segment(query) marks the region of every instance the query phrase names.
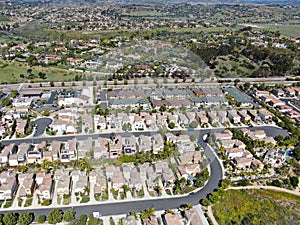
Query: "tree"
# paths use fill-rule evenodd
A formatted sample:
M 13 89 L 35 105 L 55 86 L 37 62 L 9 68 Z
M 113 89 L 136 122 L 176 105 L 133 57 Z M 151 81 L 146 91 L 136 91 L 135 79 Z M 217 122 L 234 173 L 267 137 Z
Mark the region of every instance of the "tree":
M 10 95 L 13 99 L 14 98 L 19 95 L 19 92 L 16 90 L 12 90 Z
M 43 111 L 42 115 L 47 117 L 48 116 L 50 115 L 50 111 L 46 110 L 44 111 Z
M 46 219 L 46 216 L 44 215 L 39 215 L 37 219 L 37 222 L 40 223 L 45 223 Z
M 75 219 L 75 211 L 71 209 L 70 209 L 66 211 L 65 211 L 63 215 L 63 220 L 67 222 L 71 222 L 70 221 Z
M 174 122 L 170 122 L 168 125 L 168 126 L 170 129 L 174 129 L 175 127 L 175 123 Z
M 48 215 L 48 221 L 50 224 L 54 224 L 59 223 L 61 222 L 63 218 L 63 214 L 61 210 L 57 209 L 52 209 Z
M 239 79 L 235 79 L 234 81 L 234 85 L 237 86 L 240 81 Z
M 295 188 L 298 186 L 299 182 L 299 178 L 296 176 L 292 176 L 289 178 L 291 185 L 292 185 L 294 189 Z
M 161 106 L 160 105 L 159 111 L 161 112 L 165 112 L 167 108 L 166 107 L 165 105 Z
M 8 214 L 7 212 L 3 218 L 3 221 L 4 225 L 16 225 L 18 221 L 18 217 L 17 214 L 10 212 L 8 212 Z
M 154 215 L 155 211 L 155 209 L 153 208 L 149 208 L 145 209 L 143 212 L 142 210 L 141 216 L 142 221 L 143 220 L 149 218 Z
M 93 214 L 90 214 L 89 217 L 89 221 L 88 219 L 87 225 L 98 225 L 103 224 L 101 219 L 98 219 L 93 216 Z
M 251 85 L 250 82 L 246 82 L 244 85 L 244 90 L 248 90 L 249 89 Z
M 81 215 L 80 217 L 73 220 L 72 220 L 70 224 L 73 225 L 86 225 L 87 221 L 87 216 L 85 215 Z M 88 220 L 88 225 L 97 225 L 98 220 L 94 218 L 92 214 L 90 214 L 89 221 Z
M 21 225 L 29 225 L 33 222 L 34 218 L 33 213 L 27 212 L 22 212 L 19 217 L 18 224 Z
M 1 102 L 1 106 L 6 107 L 6 106 L 10 106 L 12 104 L 12 100 L 10 98 L 6 97 L 4 98 L 3 98 Z
M 54 82 L 52 81 L 50 81 L 50 87 L 54 87 Z
M 204 206 L 209 206 L 211 204 L 208 198 L 203 198 L 205 199 L 201 200 L 201 204 Z

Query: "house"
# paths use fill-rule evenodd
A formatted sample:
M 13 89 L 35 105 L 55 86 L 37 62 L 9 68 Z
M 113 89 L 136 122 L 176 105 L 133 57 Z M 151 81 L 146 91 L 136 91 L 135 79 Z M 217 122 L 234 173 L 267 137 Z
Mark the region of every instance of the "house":
M 130 172 L 134 170 L 137 170 L 134 165 L 133 163 L 124 163 L 121 167 L 122 172 L 126 183 L 129 183 L 130 177 Z
M 283 101 L 275 98 L 271 100 L 270 103 L 271 106 L 276 107 L 282 106 L 286 104 L 284 101 Z
M 0 200 L 7 200 L 12 199 L 17 190 L 18 185 L 18 181 L 15 173 L 11 172 L 1 172 L 0 175 Z
M 275 89 L 271 91 L 278 97 L 284 97 L 285 93 L 283 89 Z
M 232 132 L 230 130 L 226 130 L 221 133 L 217 132 L 212 134 L 212 138 L 214 141 L 223 140 L 231 140 L 233 136 Z
M 261 119 L 257 112 L 257 110 L 248 110 L 248 113 L 251 118 L 251 120 L 257 123 L 257 122 L 261 122 Z
M 102 194 L 107 188 L 106 178 L 102 170 L 97 169 L 92 171 L 89 174 L 89 180 L 91 184 L 94 184 L 94 193 L 97 194 Z
M 251 118 L 247 113 L 247 110 L 238 110 L 237 112 L 241 118 L 241 121 L 244 123 L 248 122 L 252 119 Z
M 196 112 L 196 118 L 202 127 L 205 126 L 207 126 L 209 124 L 209 120 L 207 116 L 205 111 L 199 111 L 201 112 Z
M 17 151 L 18 159 L 18 164 L 24 164 L 26 162 L 27 158 L 27 154 L 30 149 L 31 149 L 31 145 L 27 143 L 21 143 L 18 147 L 18 153 Z
M 178 156 L 177 161 L 178 165 L 182 165 L 198 163 L 202 158 L 201 152 L 199 151 L 190 152 L 192 151 L 188 152 L 185 152 L 179 155 L 181 156 Z
M 262 170 L 264 167 L 264 165 L 260 160 L 256 159 L 253 158 L 251 164 L 251 169 L 259 171 L 263 171 Z
M 17 119 L 16 122 L 16 134 L 21 135 L 25 135 L 25 131 L 27 124 L 27 120 L 19 119 Z
M 230 140 L 222 139 L 220 140 L 219 140 L 215 143 L 219 146 L 218 147 L 222 146 L 226 148 L 232 148 L 234 147 L 246 149 L 244 148 L 246 147 L 244 143 L 239 140 Z
M 105 138 L 99 137 L 95 142 L 94 153 L 94 157 L 95 159 L 99 159 L 103 158 L 105 159 L 109 157 L 108 149 L 109 145 L 108 140 Z
M 178 113 L 178 120 L 180 127 L 181 127 L 185 128 L 189 126 L 190 122 L 190 121 L 186 115 L 182 113 Z
M 119 173 L 121 172 L 121 168 L 119 167 L 117 167 L 113 165 L 108 165 L 110 166 L 106 166 L 106 176 L 109 181 L 111 180 L 115 173 Z
M 162 174 L 164 168 L 169 168 L 168 163 L 165 161 L 158 161 L 153 165 L 154 167 L 154 171 L 159 174 Z
M 255 94 L 258 98 L 259 97 L 265 96 L 270 94 L 269 91 L 265 91 L 257 90 L 256 89 Z
M 207 116 L 209 120 L 209 121 L 212 125 L 215 124 L 219 122 L 219 117 L 218 119 L 217 112 L 215 111 L 209 111 L 207 112 Z
M 88 131 L 93 131 L 93 120 L 92 116 L 88 114 L 83 114 L 85 115 L 81 115 L 82 120 L 82 124 L 88 133 Z
M 196 116 L 195 112 L 192 112 L 188 111 L 186 112 L 185 113 L 185 114 L 188 119 L 190 124 L 193 120 L 196 120 Z
M 159 179 L 161 178 L 160 174 L 159 174 L 155 172 L 154 173 L 154 168 L 151 166 L 147 168 L 146 175 L 146 184 L 149 192 L 150 191 L 154 191 L 155 187 L 157 187 L 159 184 Z
M 60 169 L 56 170 L 54 175 L 54 179 L 56 183 L 56 190 L 55 190 L 58 196 L 67 195 L 71 194 L 70 193 L 70 184 L 71 184 L 70 180 L 69 171 L 63 169 Z
M 142 152 L 145 151 L 143 152 L 151 151 L 152 147 L 151 138 L 150 136 L 140 135 L 138 139 L 138 151 Z
M 238 168 L 242 169 L 246 167 L 250 168 L 253 158 L 250 158 L 242 157 L 240 158 L 234 158 L 234 160 L 233 160 L 237 168 Z
M 294 109 L 292 107 L 287 105 L 282 105 L 284 106 L 278 106 L 277 109 L 279 111 L 282 113 L 286 113 L 291 111 Z
M 160 134 L 156 134 L 152 136 L 152 149 L 154 154 L 158 154 L 156 153 L 163 151 L 164 147 L 164 141 L 161 135 Z
M 96 126 L 96 130 L 105 130 L 107 128 L 107 124 L 106 119 L 104 116 L 98 115 L 94 115 L 94 122 Z
M 186 179 L 187 179 L 192 176 L 194 176 L 201 171 L 200 169 L 200 165 L 198 164 L 188 164 L 184 166 L 178 166 L 178 171 L 180 176 L 185 178 Z
M 244 149 L 240 148 L 226 148 L 225 151 L 225 155 L 228 156 L 229 159 L 231 159 L 243 157 L 250 158 L 254 156 L 248 151 Z
M 241 118 L 240 117 L 237 113 L 238 112 L 234 110 L 230 110 L 229 112 L 228 110 L 228 117 L 233 124 L 237 124 L 241 122 Z
M 179 152 L 179 153 L 183 154 L 181 153 L 187 152 L 191 152 L 195 151 L 195 146 L 193 142 L 189 140 L 190 141 L 187 141 L 176 143 L 176 146 Z
M 70 162 L 75 160 L 76 159 L 77 147 L 77 140 L 78 139 L 74 138 L 70 140 L 68 140 L 65 144 L 63 149 L 62 147 L 60 154 L 60 158 L 61 162 Z
M 137 191 L 139 191 L 143 189 L 143 185 L 141 177 L 139 173 L 136 169 L 132 170 L 131 169 L 130 174 L 129 187 Z
M 158 113 L 156 115 L 156 123 L 158 127 L 163 127 L 166 123 L 167 117 L 165 115 Z
M 144 122 L 141 117 L 142 116 L 140 116 L 136 114 L 134 116 L 133 126 L 134 130 L 144 130 Z
M 123 144 L 124 154 L 129 155 L 135 154 L 137 150 L 136 144 L 136 140 L 135 136 L 131 136 L 129 137 L 124 137 L 123 140 Z
M 225 111 L 218 111 L 217 114 L 220 122 L 223 124 L 228 121 L 227 116 L 227 112 Z
M 187 221 L 187 225 L 203 225 L 202 220 L 196 208 L 192 208 L 190 209 L 189 209 L 185 211 L 184 212 L 184 217 L 185 217 Z
M 2 164 L 6 164 L 9 160 L 9 155 L 14 153 L 16 152 L 16 148 L 15 144 L 11 144 L 9 145 L 4 147 L 1 152 L 0 155 L 0 163 Z
M 59 134 L 64 134 L 62 133 L 66 132 L 67 128 L 67 122 L 63 120 L 59 119 L 55 119 L 51 125 L 49 126 L 51 127 L 53 131 L 55 131 Z
M 86 174 L 80 173 L 78 179 L 79 180 L 75 179 L 75 175 L 74 177 L 72 172 L 72 182 L 75 183 L 73 187 L 73 192 L 76 193 L 83 193 L 81 194 L 85 193 L 87 187 L 89 187 L 88 178 L 88 176 Z
M 121 171 L 115 171 L 111 179 L 112 184 L 112 188 L 114 188 L 116 190 L 123 191 L 123 186 L 125 183 L 125 181 L 123 175 Z
M 52 160 L 54 161 L 58 159 L 59 159 L 59 155 L 61 151 L 61 147 L 62 145 L 60 141 L 52 141 L 50 145 L 49 150 L 52 154 Z
M 144 117 L 144 120 L 147 128 L 148 127 L 149 128 L 155 126 L 155 120 L 153 116 L 148 113 L 148 115 L 147 113 Z
M 271 122 L 272 121 L 272 117 L 275 116 L 267 110 L 268 109 L 263 108 L 259 110 L 258 114 L 265 123 Z
M 93 147 L 93 139 L 90 137 L 89 136 L 86 140 L 82 141 L 78 141 L 77 155 L 77 159 L 81 159 L 85 158 L 86 154 L 92 151 Z
M 294 89 L 295 88 L 287 87 L 289 88 L 285 88 L 284 90 L 286 94 L 290 97 L 295 97 L 296 93 Z
M 29 195 L 32 196 L 34 192 L 36 184 L 32 174 L 20 174 L 18 175 L 19 185 L 19 191 L 18 193 L 20 198 L 24 198 Z
M 32 163 L 37 162 L 42 159 L 42 153 L 43 151 L 46 147 L 46 143 L 47 142 L 43 141 L 41 143 L 37 145 L 32 149 L 30 149 L 27 153 L 27 161 L 28 163 Z
M 142 224 L 145 225 L 159 225 L 158 220 L 156 216 L 153 215 L 149 217 L 142 220 Z
M 122 224 L 125 225 L 137 225 L 137 224 L 136 220 L 134 216 L 127 216 L 127 217 L 122 219 Z
M 36 193 L 39 195 L 40 199 L 51 199 L 52 197 L 53 184 L 52 175 L 50 174 L 45 174 L 39 173 L 37 174 L 36 175 L 36 185 L 37 183 Z
M 117 157 L 121 156 L 123 148 L 122 141 L 122 137 L 120 135 L 116 135 L 118 136 L 115 136 L 110 139 L 109 152 L 109 157 L 113 159 L 113 158 L 117 158 Z
M 18 149 L 17 153 L 9 155 L 9 161 L 8 161 L 10 166 L 17 166 L 26 162 L 26 157 L 27 153 L 30 148 L 30 144 L 25 143 L 21 143 L 18 147 Z
M 163 216 L 163 221 L 164 225 L 182 225 L 182 223 L 181 222 L 178 214 L 174 214 L 168 213 Z

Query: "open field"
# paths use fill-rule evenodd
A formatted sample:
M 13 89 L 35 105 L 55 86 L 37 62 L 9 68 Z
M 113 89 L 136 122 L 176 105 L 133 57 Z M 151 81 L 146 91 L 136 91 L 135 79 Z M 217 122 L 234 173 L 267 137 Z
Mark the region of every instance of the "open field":
M 300 37 L 300 24 L 294 24 L 296 25 L 290 24 L 279 25 L 265 24 L 259 24 L 259 26 L 258 30 L 262 30 L 279 31 L 280 33 L 280 34 L 288 37 L 292 37 L 295 38 Z
M 299 224 L 300 220 L 300 197 L 295 195 L 269 190 L 229 190 L 224 193 L 221 200 L 213 206 L 213 210 L 215 217 L 220 225 L 227 224 L 225 225 L 234 224 L 279 224 L 283 225 L 288 224 Z
M 75 72 L 62 69 L 54 67 L 40 67 L 42 66 L 30 67 L 25 64 L 27 63 L 0 61 L 0 83 L 5 83 L 3 82 L 12 83 L 26 82 L 57 81 L 72 81 L 77 73 Z M 26 77 L 27 71 L 28 69 L 32 69 L 32 73 L 34 74 L 36 78 L 32 79 L 32 80 L 20 77 L 20 74 L 24 74 Z M 46 79 L 42 79 L 38 78 L 38 73 L 41 72 L 45 73 L 47 78 Z

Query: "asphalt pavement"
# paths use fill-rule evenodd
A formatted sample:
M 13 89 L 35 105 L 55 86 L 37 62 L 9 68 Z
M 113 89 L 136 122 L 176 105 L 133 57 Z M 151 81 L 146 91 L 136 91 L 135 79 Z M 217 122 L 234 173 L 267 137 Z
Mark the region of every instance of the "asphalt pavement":
M 40 118 L 36 120 L 34 124 L 36 128 L 35 131 L 36 132 L 32 135 L 35 137 L 42 136 L 40 135 L 44 134 L 46 127 L 50 125 L 53 121 L 51 118 Z
M 176 196 L 164 198 L 152 199 L 145 199 L 147 200 L 140 199 L 127 201 L 127 200 L 111 202 L 107 203 L 103 202 L 95 204 L 83 204 L 79 206 L 59 206 L 59 210 L 60 209 L 64 211 L 73 208 L 76 212 L 77 217 L 82 214 L 89 214 L 93 212 L 101 212 L 103 216 L 111 215 L 124 214 L 135 211 L 138 212 L 143 210 L 147 208 L 155 208 L 156 210 L 160 210 L 176 208 L 183 204 L 190 203 L 193 205 L 199 204 L 199 201 L 218 188 L 219 183 L 223 176 L 222 166 L 221 166 L 219 161 L 216 156 L 207 145 L 204 141 L 202 137 L 204 134 L 199 135 L 199 142 L 205 150 L 204 152 L 206 156 L 210 162 L 210 170 L 211 172 L 209 180 L 204 187 L 191 196 L 188 195 L 184 196 Z M 36 219 L 38 215 L 47 215 L 53 207 L 43 207 L 35 209 L 27 209 L 17 210 L 9 209 L 4 211 L 11 211 L 19 213 L 23 211 L 35 212 Z
M 93 212 L 100 212 L 104 216 L 111 215 L 124 214 L 135 211 L 139 212 L 147 208 L 154 208 L 157 210 L 176 208 L 183 204 L 190 203 L 193 205 L 197 205 L 201 199 L 205 198 L 209 194 L 219 187 L 219 184 L 223 177 L 223 168 L 221 163 L 212 149 L 203 140 L 203 135 L 213 132 L 218 132 L 224 130 L 224 128 L 219 128 L 215 129 L 206 129 L 191 131 L 187 131 L 188 134 L 196 134 L 198 137 L 198 142 L 204 149 L 205 156 L 209 159 L 210 165 L 210 178 L 203 188 L 195 192 L 195 194 L 191 196 L 187 195 L 183 196 L 174 196 L 165 198 L 151 199 L 122 200 L 113 202 L 104 202 L 93 204 L 84 204 L 77 206 L 59 206 L 58 208 L 64 211 L 71 208 L 75 210 L 77 216 L 84 214 L 89 214 Z M 74 135 L 69 136 L 51 137 L 37 137 L 20 140 L 2 140 L 3 144 L 16 143 L 16 144 L 24 142 L 31 143 L 39 143 L 44 140 L 54 140 L 67 141 L 67 140 L 75 137 L 79 140 L 84 140 L 88 137 L 92 137 L 94 139 L 98 138 L 99 136 L 109 138 L 111 133 L 105 134 Z M 272 126 L 264 126 L 260 127 L 254 127 L 250 129 L 261 129 L 265 130 L 267 134 L 274 137 L 278 135 L 286 136 L 288 133 L 280 128 Z M 35 212 L 36 219 L 38 215 L 47 215 L 53 207 L 40 207 L 42 208 L 17 210 L 13 209 L 2 209 L 2 211 L 12 211 L 20 214 L 23 211 Z M 155 132 L 133 132 L 134 136 L 139 136 L 140 134 L 149 135 L 153 134 Z

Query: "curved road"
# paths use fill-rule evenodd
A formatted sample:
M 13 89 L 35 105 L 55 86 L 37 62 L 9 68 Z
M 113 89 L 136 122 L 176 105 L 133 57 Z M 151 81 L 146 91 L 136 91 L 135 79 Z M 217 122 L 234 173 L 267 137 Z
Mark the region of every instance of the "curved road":
M 186 203 L 191 203 L 194 205 L 199 204 L 199 201 L 218 188 L 219 184 L 223 177 L 223 169 L 219 160 L 211 148 L 203 140 L 203 135 L 213 132 L 225 130 L 221 128 L 219 129 L 209 129 L 194 131 L 187 131 L 188 134 L 197 134 L 198 136 L 199 143 L 204 149 L 205 156 L 210 160 L 210 178 L 204 187 L 191 196 L 184 196 L 152 199 L 146 200 L 142 199 L 130 201 L 122 200 L 114 202 L 110 202 L 106 203 L 104 202 L 97 204 L 84 204 L 77 206 L 59 206 L 58 208 L 64 211 L 68 209 L 73 208 L 76 212 L 77 217 L 82 214 L 89 214 L 95 211 L 98 211 L 105 215 L 125 214 L 134 211 L 139 212 L 147 208 L 154 208 L 157 210 L 161 210 L 180 207 L 179 206 Z M 79 135 L 56 137 L 38 137 L 20 140 L 2 140 L 3 144 L 27 142 L 30 143 L 38 143 L 43 140 L 58 140 L 65 141 L 71 138 L 75 137 L 79 140 L 83 140 L 88 137 L 97 138 L 100 136 L 109 138 L 110 134 L 93 134 L 91 135 Z M 52 208 L 53 207 L 42 207 L 35 209 L 24 209 L 20 210 L 4 209 L 0 209 L 3 211 L 11 211 L 15 212 L 30 211 L 35 213 L 36 219 L 38 215 L 47 215 Z M 250 129 L 264 129 L 269 136 L 276 136 L 280 134 L 286 136 L 287 132 L 279 128 L 264 126 L 265 127 L 253 128 Z M 142 133 L 145 135 L 150 135 L 155 132 L 133 132 L 134 135 L 138 135 Z

